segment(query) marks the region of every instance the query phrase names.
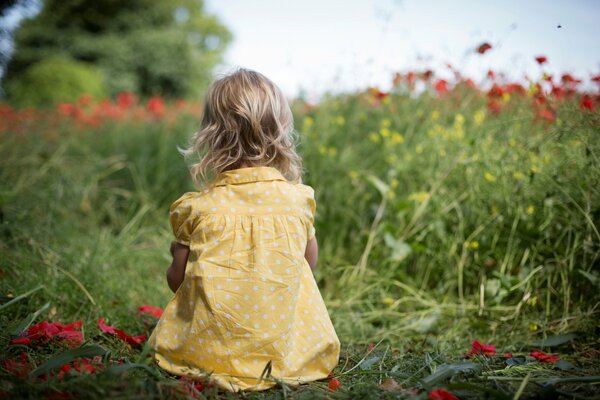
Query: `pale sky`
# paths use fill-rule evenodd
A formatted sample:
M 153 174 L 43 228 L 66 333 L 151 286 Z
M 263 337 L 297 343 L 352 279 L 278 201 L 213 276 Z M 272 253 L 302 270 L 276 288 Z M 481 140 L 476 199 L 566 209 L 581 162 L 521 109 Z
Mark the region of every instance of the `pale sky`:
M 500 1 L 434 0 L 251 0 L 206 0 L 206 9 L 213 13 L 232 31 L 234 38 L 225 56 L 225 62 L 216 70 L 220 74 L 238 66 L 251 68 L 263 73 L 279 85 L 288 96 L 295 96 L 302 90 L 311 98 L 316 98 L 326 90 L 337 92 L 373 86 L 389 89 L 393 72 L 432 68 L 438 77 L 451 78 L 451 73 L 444 65 L 451 63 L 466 75 L 480 82 L 489 68 L 505 73 L 512 79 L 523 81 L 525 74 L 536 79 L 541 73 L 534 56 L 547 55 L 549 63 L 544 67 L 546 71 L 557 74 L 567 72 L 589 81 L 590 75 L 600 73 L 600 1 L 594 0 L 504 0 Z M 481 42 L 489 42 L 494 48 L 481 56 L 473 51 Z

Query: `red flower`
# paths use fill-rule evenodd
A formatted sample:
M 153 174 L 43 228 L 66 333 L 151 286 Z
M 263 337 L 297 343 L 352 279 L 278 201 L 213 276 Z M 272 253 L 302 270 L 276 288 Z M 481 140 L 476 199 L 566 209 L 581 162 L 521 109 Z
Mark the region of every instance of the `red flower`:
M 581 99 L 579 105 L 582 111 L 586 111 L 594 112 L 594 103 L 592 97 L 586 94 Z
M 535 58 L 535 59 L 538 63 L 539 64 L 541 65 L 547 62 L 547 57 L 543 56 L 538 56 L 536 57 Z
M 142 305 L 138 307 L 138 312 L 143 313 L 151 315 L 159 319 L 162 315 L 163 311 L 161 308 L 148 305 Z
M 471 358 L 476 355 L 481 354 L 487 356 L 491 356 L 495 355 L 495 345 L 491 344 L 483 344 L 476 340 L 472 341 L 472 347 L 470 351 L 465 354 L 465 358 Z
M 494 70 L 493 72 L 490 68 L 487 73 L 487 77 L 490 79 L 494 80 L 495 79 L 495 75 Z
M 493 114 L 497 114 L 501 111 L 501 107 L 499 103 L 498 102 L 494 100 L 490 100 L 487 104 L 487 107 L 489 111 Z
M 447 81 L 440 79 L 435 83 L 434 87 L 437 92 L 441 94 L 444 94 L 448 92 Z
M 17 344 L 30 345 L 35 343 L 38 344 L 44 344 L 53 339 L 58 338 L 63 340 L 72 346 L 80 345 L 83 341 L 83 333 L 75 330 L 80 328 L 83 321 L 80 320 L 68 325 L 63 325 L 58 322 L 41 321 L 40 323 L 33 325 L 23 332 L 20 337 L 10 341 L 10 344 Z
M 22 351 L 19 356 L 19 359 L 11 358 L 7 358 L 2 360 L 2 364 L 3 368 L 7 370 L 11 374 L 18 377 L 23 378 L 29 374 L 30 370 L 29 364 L 27 360 L 27 356 L 26 352 Z
M 163 100 L 162 97 L 158 96 L 153 96 L 148 100 L 147 105 L 147 110 L 156 117 L 159 118 L 163 117 L 165 110 L 165 105 Z
M 504 353 L 504 357 L 509 358 L 511 358 L 513 356 L 512 353 Z
M 458 398 L 451 393 L 447 391 L 444 389 L 439 388 L 431 391 L 428 395 L 428 399 L 431 400 L 458 400 Z
M 600 83 L 600 74 L 599 74 L 592 76 L 591 79 L 593 82 Z
M 545 363 L 554 363 L 560 360 L 560 356 L 553 355 L 538 351 L 533 351 L 529 354 L 535 358 L 539 361 Z
M 79 97 L 78 102 L 81 105 L 85 107 L 86 106 L 88 106 L 93 103 L 93 98 L 89 95 L 83 95 Z
M 117 103 L 120 108 L 127 109 L 133 106 L 137 101 L 136 95 L 131 92 L 127 91 L 126 92 L 122 92 L 117 95 Z
M 540 118 L 545 120 L 549 122 L 553 122 L 556 118 L 556 114 L 552 110 L 546 109 L 541 109 L 536 113 L 536 118 Z
M 508 93 L 515 93 L 519 94 L 524 95 L 526 92 L 525 88 L 521 85 L 517 83 L 510 83 L 505 86 L 505 91 Z
M 494 84 L 488 93 L 488 97 L 493 98 L 500 98 L 503 96 L 504 92 L 502 88 L 499 85 L 495 84 Z
M 477 47 L 476 52 L 480 54 L 483 54 L 489 50 L 493 48 L 492 47 L 489 43 L 485 42 L 483 43 Z
M 566 73 L 561 76 L 561 81 L 565 84 L 576 84 L 581 83 L 581 80 L 579 79 L 574 78 L 571 74 Z
M 100 318 L 98 322 L 98 326 L 102 332 L 110 333 L 117 335 L 120 339 L 125 341 L 131 345 L 140 345 L 144 343 L 146 339 L 146 335 L 131 336 L 127 335 L 124 331 L 105 324 L 103 318 Z
M 193 398 L 197 398 L 198 394 L 204 390 L 205 386 L 204 382 L 197 381 L 190 377 L 186 376 L 182 376 L 179 380 L 181 385 L 186 393 Z
M 341 382 L 338 379 L 334 378 L 333 378 L 329 381 L 328 386 L 330 391 L 335 391 L 339 390 L 342 386 Z

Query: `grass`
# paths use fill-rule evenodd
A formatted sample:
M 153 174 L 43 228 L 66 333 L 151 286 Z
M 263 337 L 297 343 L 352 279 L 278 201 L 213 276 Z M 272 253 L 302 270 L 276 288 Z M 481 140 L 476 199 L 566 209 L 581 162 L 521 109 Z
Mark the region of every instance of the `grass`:
M 306 182 L 316 189 L 320 260 L 315 276 L 344 349 L 334 373 L 343 386 L 332 393 L 326 380 L 296 387 L 281 387 L 261 393 L 228 394 L 207 386 L 198 398 L 426 398 L 431 390 L 440 386 L 463 398 L 595 398 L 600 380 L 598 326 L 600 237 L 597 224 L 600 216 L 600 173 L 598 153 L 598 115 L 578 110 L 576 99 L 552 103 L 558 115 L 554 122 L 536 121 L 528 96 L 512 96 L 498 116 L 487 111 L 483 94 L 460 86 L 446 96 L 409 95 L 400 88 L 378 104 L 369 92 L 331 97 L 314 107 L 297 100 L 294 104 L 296 125 L 301 134 L 300 148 L 307 170 Z M 168 205 L 182 193 L 194 189 L 174 146 L 183 144 L 196 125 L 198 116 L 179 112 L 176 119 L 104 121 L 100 126 L 82 126 L 66 117 L 33 116 L 2 136 L 0 144 L 0 282 L 3 359 L 18 357 L 23 350 L 32 369 L 71 349 L 60 343 L 34 348 L 7 344 L 24 326 L 44 320 L 68 323 L 83 319 L 84 347 L 98 345 L 108 351 L 102 359 L 108 371 L 44 380 L 16 377 L 4 367 L 0 372 L 0 392 L 9 398 L 186 398 L 185 384 L 152 365 L 145 351 L 99 331 L 98 318 L 133 335 L 149 334 L 156 320 L 136 314 L 142 303 L 162 307 L 172 298 L 164 277 L 169 257 Z M 464 360 L 473 339 L 496 345 L 498 356 Z M 542 363 L 529 356 L 535 348 L 560 356 L 567 364 Z M 535 342 L 569 333 L 576 335 L 554 346 Z

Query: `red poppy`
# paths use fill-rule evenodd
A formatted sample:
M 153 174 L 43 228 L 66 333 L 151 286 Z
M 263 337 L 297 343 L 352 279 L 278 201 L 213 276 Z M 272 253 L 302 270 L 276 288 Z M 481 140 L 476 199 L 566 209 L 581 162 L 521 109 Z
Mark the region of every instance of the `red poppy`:
M 339 390 L 342 386 L 341 382 L 338 379 L 334 378 L 333 378 L 329 381 L 328 386 L 330 391 L 335 391 Z
M 30 367 L 27 358 L 26 352 L 22 351 L 19 355 L 19 359 L 13 358 L 7 358 L 2 360 L 2 364 L 3 368 L 13 375 L 22 378 L 26 377 L 30 371 Z
M 89 95 L 83 95 L 79 97 L 78 102 L 81 105 L 85 107 L 91 105 L 93 102 L 93 98 Z
M 81 320 L 67 325 L 63 325 L 58 322 L 54 322 L 42 321 L 39 323 L 31 326 L 21 334 L 21 336 L 10 341 L 10 344 L 20 344 L 24 345 L 39 344 L 44 344 L 53 339 L 58 338 L 68 343 L 72 347 L 79 345 L 83 342 L 83 332 L 74 330 L 80 328 L 83 321 Z
M 512 353 L 511 353 L 507 352 L 509 353 L 504 353 L 504 357 L 509 358 L 511 358 L 513 356 Z
M 592 76 L 591 79 L 593 82 L 600 83 L 600 74 L 599 74 Z
M 98 322 L 98 326 L 102 332 L 114 334 L 131 345 L 139 345 L 143 344 L 146 340 L 146 336 L 144 335 L 132 336 L 128 335 L 122 330 L 105 324 L 103 318 L 100 318 Z
M 140 313 L 142 313 L 151 315 L 157 318 L 161 317 L 163 313 L 163 311 L 161 308 L 148 305 L 142 305 L 138 307 L 139 314 Z
M 594 112 L 594 103 L 592 97 L 586 94 L 581 99 L 579 105 L 582 111 L 587 111 Z
M 414 87 L 416 78 L 416 74 L 413 72 L 411 71 L 406 74 L 406 76 L 407 82 L 410 89 L 412 90 Z
M 502 88 L 497 84 L 493 84 L 492 88 L 490 89 L 488 93 L 488 97 L 493 98 L 500 98 L 503 96 L 504 92 Z
M 448 92 L 447 81 L 440 79 L 434 85 L 435 90 L 440 94 L 444 94 Z
M 535 58 L 535 59 L 538 63 L 539 64 L 541 65 L 547 62 L 547 57 L 543 56 L 538 56 L 536 57 Z
M 164 116 L 165 110 L 165 105 L 163 100 L 162 97 L 158 96 L 153 96 L 148 100 L 147 105 L 147 110 L 154 116 L 158 118 L 160 118 Z
M 117 103 L 120 108 L 122 108 L 126 109 L 132 107 L 137 101 L 136 95 L 131 92 L 125 91 L 126 92 L 122 92 L 117 95 Z
M 465 354 L 465 358 L 471 358 L 477 355 L 481 354 L 487 356 L 491 356 L 495 355 L 495 345 L 491 344 L 483 344 L 476 340 L 472 340 L 472 347 L 470 351 Z
M 489 102 L 488 100 L 487 106 L 488 110 L 493 114 L 497 114 L 501 111 L 501 107 L 499 103 L 495 100 L 490 100 Z
M 484 42 L 477 47 L 476 52 L 480 54 L 483 54 L 489 50 L 493 48 L 492 47 L 489 43 L 485 42 Z
M 439 388 L 433 390 L 429 392 L 428 397 L 429 400 L 458 400 L 458 398 L 450 392 L 449 392 L 444 389 Z
M 554 363 L 560 360 L 560 356 L 553 355 L 538 351 L 531 351 L 530 355 L 535 358 L 539 361 L 543 363 Z
M 522 95 L 524 95 L 526 92 L 525 88 L 520 84 L 516 83 L 510 83 L 504 86 L 506 87 L 504 88 L 507 93 L 516 93 Z
M 487 77 L 490 79 L 494 80 L 496 76 L 494 72 L 490 68 L 487 73 Z
M 570 74 L 566 73 L 561 76 L 561 81 L 565 84 L 576 84 L 581 83 L 581 79 L 577 79 Z
M 541 108 L 536 114 L 536 119 L 539 118 L 543 119 L 549 122 L 554 122 L 556 118 L 556 113 L 551 110 L 545 108 Z

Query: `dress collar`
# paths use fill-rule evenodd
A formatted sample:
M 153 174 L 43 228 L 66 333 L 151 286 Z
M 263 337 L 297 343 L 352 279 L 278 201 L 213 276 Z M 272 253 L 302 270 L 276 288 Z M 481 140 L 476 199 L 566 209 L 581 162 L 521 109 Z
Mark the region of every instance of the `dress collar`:
M 242 168 L 225 171 L 219 174 L 215 180 L 215 186 L 221 186 L 229 184 L 236 184 L 263 181 L 273 181 L 275 180 L 286 181 L 282 174 L 275 168 L 271 167 L 250 167 L 246 168 Z

